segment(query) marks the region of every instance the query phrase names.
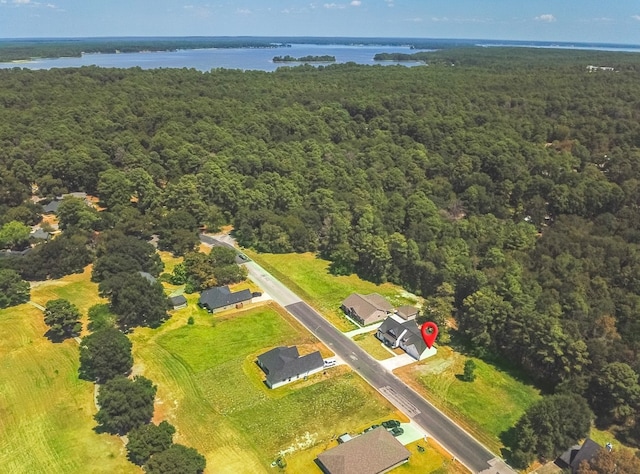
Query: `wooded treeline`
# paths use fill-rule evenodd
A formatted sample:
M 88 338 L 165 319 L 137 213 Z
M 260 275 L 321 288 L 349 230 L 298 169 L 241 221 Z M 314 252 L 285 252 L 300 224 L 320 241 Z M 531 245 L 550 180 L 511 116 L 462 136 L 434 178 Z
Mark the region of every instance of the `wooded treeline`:
M 51 71 L 0 70 L 0 214 L 4 222 L 37 220 L 38 207 L 27 203 L 34 182 L 43 197 L 79 190 L 98 195 L 106 208 L 102 213 L 75 206 L 63 218 L 67 236 L 41 246 L 39 260 L 1 259 L 0 264 L 42 276 L 45 256 L 62 258 L 75 247 L 92 248 L 92 231 L 111 229 L 140 237 L 160 234 L 160 246 L 181 254 L 195 246 L 198 227 L 234 223 L 240 243 L 267 252 L 314 251 L 331 260 L 334 273 L 356 273 L 373 281 L 393 281 L 427 298 L 427 313 L 436 319 L 455 314 L 460 332 L 479 355 L 496 354 L 516 362 L 547 390 L 579 393 L 587 399 L 603 425 L 623 426 L 630 438 L 637 437 L 635 425 L 640 404 L 640 318 L 640 61 L 633 55 L 491 49 L 486 52 L 446 50 L 430 67 L 333 65 L 325 67 L 302 66 L 273 72 L 217 70 L 205 74 L 194 70 L 109 70 L 94 67 Z M 588 72 L 586 66 L 594 63 L 617 70 Z M 87 254 L 72 253 L 68 258 L 81 266 Z M 517 54 L 518 61 L 502 60 Z

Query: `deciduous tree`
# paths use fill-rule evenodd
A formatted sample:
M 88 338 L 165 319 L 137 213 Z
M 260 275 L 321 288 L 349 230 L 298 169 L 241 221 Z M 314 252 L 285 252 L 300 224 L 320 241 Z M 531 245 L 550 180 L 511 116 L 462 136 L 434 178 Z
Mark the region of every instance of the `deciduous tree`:
M 76 336 L 80 333 L 82 326 L 80 320 L 81 314 L 77 307 L 65 299 L 57 299 L 55 300 L 50 300 L 45 304 L 44 321 L 50 328 L 49 334 L 52 339 L 59 340 Z
M 150 457 L 167 449 L 172 445 L 173 435 L 176 429 L 166 421 L 162 421 L 159 425 L 151 424 L 145 424 L 131 430 L 128 435 L 127 451 L 129 460 L 135 464 L 142 465 L 146 463 Z
M 131 342 L 120 330 L 113 328 L 104 328 L 84 337 L 80 346 L 80 365 L 79 372 L 81 378 L 103 383 L 117 376 L 128 374 L 133 366 L 133 358 L 131 352 Z
M 154 409 L 154 400 L 157 388 L 149 379 L 138 375 L 133 380 L 123 377 L 117 377 L 108 381 L 101 386 L 97 398 L 97 403 L 100 408 L 94 417 L 99 424 L 99 428 L 109 433 L 123 435 L 135 428 L 150 422 Z
M 175 444 L 166 450 L 153 456 L 145 466 L 145 471 L 149 474 L 199 474 L 203 472 L 206 466 L 206 459 L 197 450 L 179 444 Z

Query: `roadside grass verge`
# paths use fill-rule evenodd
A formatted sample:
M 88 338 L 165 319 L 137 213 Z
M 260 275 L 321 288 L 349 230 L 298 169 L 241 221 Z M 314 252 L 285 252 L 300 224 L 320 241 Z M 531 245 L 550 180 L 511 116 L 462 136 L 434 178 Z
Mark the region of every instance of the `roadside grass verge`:
M 197 314 L 194 325 L 186 325 L 185 309 L 177 311 L 172 319 L 157 329 L 137 328 L 131 336 L 134 346 L 134 357 L 145 375 L 158 385 L 157 421 L 164 417 L 178 428 L 176 440 L 194 447 L 206 456 L 210 472 L 269 472 L 271 463 L 281 451 L 305 452 L 308 448 L 345 432 L 366 427 L 380 418 L 396 416 L 394 408 L 360 378 L 345 367 L 337 367 L 274 390 L 269 389 L 263 384 L 264 376 L 255 363 L 256 356 L 277 345 L 297 345 L 301 353 L 308 353 L 319 348 L 321 344 L 278 306 L 270 304 L 239 311 Z
M 478 359 L 473 358 L 477 367 L 475 371 L 476 379 L 472 382 L 465 382 L 461 378 L 466 357 L 448 347 L 439 346 L 437 355 L 418 364 L 402 368 L 395 371 L 401 378 L 419 392 L 423 394 L 437 406 L 495 453 L 499 453 L 503 446 L 499 435 L 513 426 L 528 407 L 541 398 L 540 392 L 535 388 L 516 379 L 507 372 Z
M 392 305 L 397 306 L 418 303 L 418 298 L 409 294 L 397 286 L 390 283 L 379 285 L 360 279 L 357 275 L 343 276 L 337 276 L 330 274 L 328 269 L 330 262 L 319 258 L 313 253 L 268 254 L 260 253 L 245 249 L 245 253 L 281 281 L 304 300 L 319 311 L 335 326 L 342 331 L 357 329 L 355 325 L 345 317 L 340 307 L 343 300 L 352 293 L 359 293 L 363 294 L 378 293 L 387 298 Z
M 426 442 L 421 440 L 405 446 L 412 454 L 408 462 L 400 466 L 394 470 L 394 474 L 409 474 L 418 473 L 441 474 L 468 474 L 468 470 L 457 461 L 454 462 L 451 456 L 440 446 L 430 438 Z M 420 446 L 424 450 L 419 450 Z
M 93 430 L 96 424 L 92 417 L 96 411 L 93 401 L 93 384 L 78 379 L 78 345 L 73 339 L 54 344 L 44 337 L 47 328 L 44 324 L 42 312 L 31 305 L 25 304 L 0 311 L 0 386 L 0 464 L 2 472 L 19 473 L 43 472 L 50 473 L 85 473 L 89 469 L 97 473 L 135 473 L 141 470 L 127 461 L 124 447 L 118 438 L 105 434 L 96 434 Z M 76 304 L 81 304 L 82 298 L 79 289 L 91 286 L 90 285 L 65 285 Z M 67 293 L 63 292 L 50 294 L 59 297 Z
M 393 356 L 390 352 L 383 347 L 381 341 L 374 336 L 375 332 L 370 332 L 372 333 L 359 334 L 353 337 L 353 341 L 370 355 L 377 360 L 384 360 L 389 358 Z

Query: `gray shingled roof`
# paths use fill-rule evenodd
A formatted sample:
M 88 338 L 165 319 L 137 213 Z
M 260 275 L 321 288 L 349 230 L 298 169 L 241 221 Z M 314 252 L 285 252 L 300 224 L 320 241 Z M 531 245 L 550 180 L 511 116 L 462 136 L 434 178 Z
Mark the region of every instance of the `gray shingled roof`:
M 390 334 L 397 339 L 406 328 L 407 332 L 402 338 L 403 345 L 408 346 L 414 345 L 416 348 L 418 353 L 422 354 L 427 348 L 426 344 L 423 339 L 420 329 L 413 320 L 401 323 L 397 321 L 392 317 L 388 317 L 382 324 L 379 329 L 380 332 L 384 334 Z
M 47 204 L 43 206 L 43 212 L 46 214 L 55 214 L 57 211 L 63 199 L 59 198 L 55 198 Z
M 171 305 L 175 307 L 187 304 L 186 296 L 182 295 L 178 295 L 169 298 L 170 302 Z
M 378 474 L 386 471 L 390 468 L 408 459 L 411 454 L 397 439 L 384 428 L 379 427 L 319 454 L 317 458 L 326 473 L 331 474 Z
M 281 346 L 273 349 L 259 356 L 258 360 L 260 364 L 265 370 L 269 384 L 273 385 L 299 375 L 324 366 L 324 361 L 319 351 L 300 357 L 296 346 L 286 347 Z
M 251 300 L 252 294 L 249 289 L 242 290 L 238 292 L 232 293 L 227 285 L 222 287 L 216 287 L 207 289 L 202 292 L 199 301 L 199 305 L 206 308 L 210 311 L 227 306 L 234 305 L 241 302 Z
M 147 272 L 141 271 L 137 272 L 144 278 L 151 283 L 156 283 L 157 280 L 156 279 L 154 276 Z

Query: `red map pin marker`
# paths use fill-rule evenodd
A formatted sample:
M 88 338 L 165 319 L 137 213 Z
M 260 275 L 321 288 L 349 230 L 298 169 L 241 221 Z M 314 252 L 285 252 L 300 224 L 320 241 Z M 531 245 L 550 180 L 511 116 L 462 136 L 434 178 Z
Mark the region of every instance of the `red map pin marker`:
M 425 322 L 421 327 L 421 332 L 424 342 L 430 350 L 438 334 L 438 329 L 437 325 L 433 322 Z

